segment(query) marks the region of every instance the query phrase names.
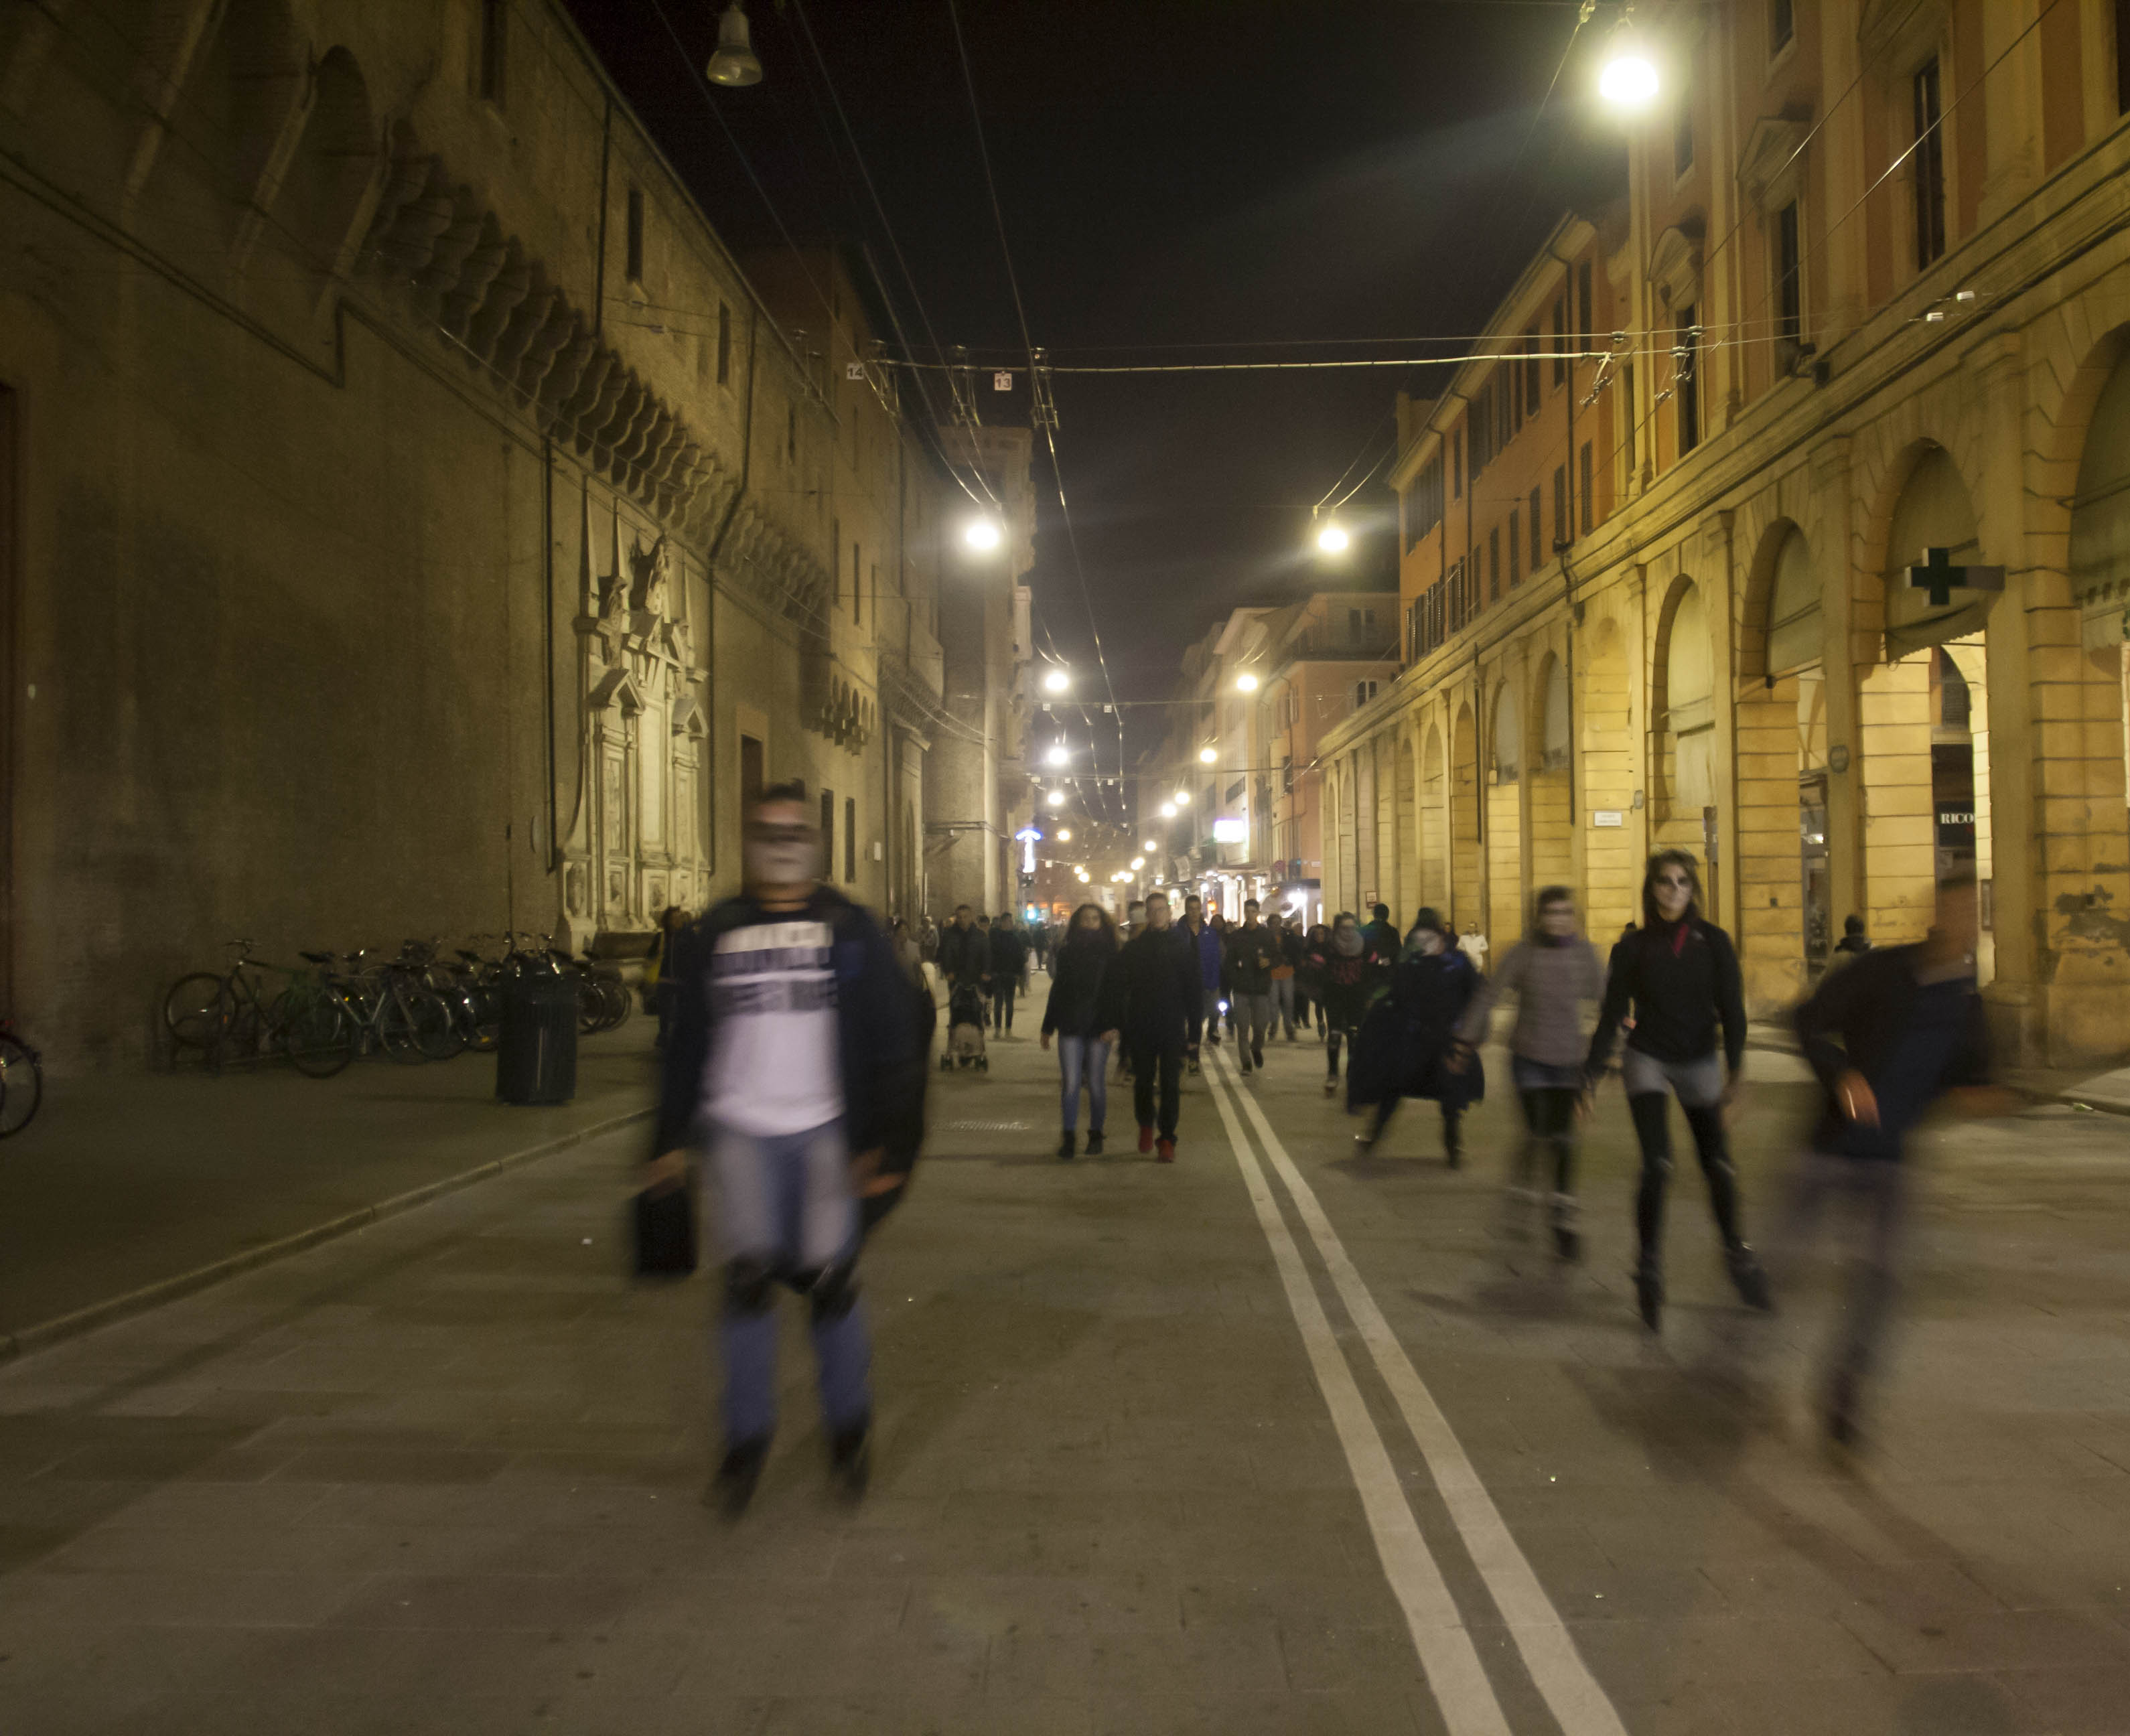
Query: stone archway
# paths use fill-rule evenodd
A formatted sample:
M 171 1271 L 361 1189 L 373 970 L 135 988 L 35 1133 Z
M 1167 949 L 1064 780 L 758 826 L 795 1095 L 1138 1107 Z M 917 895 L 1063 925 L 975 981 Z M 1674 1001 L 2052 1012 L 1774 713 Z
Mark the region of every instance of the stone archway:
M 1569 883 L 1573 876 L 1572 703 L 1567 666 L 1559 655 L 1549 653 L 1544 660 L 1533 689 L 1530 738 L 1532 744 L 1525 775 L 1530 814 L 1531 860 L 1529 879 L 1532 888 Z
M 1704 867 L 1717 803 L 1715 716 L 1715 650 L 1703 593 L 1694 581 L 1683 575 L 1675 580 L 1664 603 L 1653 657 L 1650 847 L 1675 847 L 1688 851 L 1704 864 L 1703 882 L 1712 899 L 1716 880 Z
M 1636 918 L 1640 875 L 1632 818 L 1640 768 L 1631 724 L 1630 670 L 1626 637 L 1615 620 L 1601 618 L 1578 638 L 1578 664 L 1582 696 L 1580 718 L 1583 809 L 1587 818 L 1583 876 L 1588 932 L 1602 941 Z
M 1449 825 L 1453 911 L 1451 920 L 1459 933 L 1478 928 L 1483 916 L 1479 765 L 1476 723 L 1469 700 L 1459 703 L 1453 727 L 1449 761 Z
M 1504 680 L 1495 689 L 1487 740 L 1487 897 L 1484 929 L 1495 957 L 1521 934 L 1524 899 L 1521 837 L 1525 743 L 1520 699 L 1515 684 Z

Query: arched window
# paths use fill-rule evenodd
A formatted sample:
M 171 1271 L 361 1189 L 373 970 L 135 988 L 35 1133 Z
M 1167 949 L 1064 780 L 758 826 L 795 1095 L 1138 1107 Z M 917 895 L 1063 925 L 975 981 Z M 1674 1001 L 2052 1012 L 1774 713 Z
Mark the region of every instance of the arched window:
M 1775 678 L 1822 661 L 1823 649 L 1820 593 L 1808 541 L 1801 532 L 1793 528 L 1786 534 L 1778 553 L 1766 617 L 1765 674 Z

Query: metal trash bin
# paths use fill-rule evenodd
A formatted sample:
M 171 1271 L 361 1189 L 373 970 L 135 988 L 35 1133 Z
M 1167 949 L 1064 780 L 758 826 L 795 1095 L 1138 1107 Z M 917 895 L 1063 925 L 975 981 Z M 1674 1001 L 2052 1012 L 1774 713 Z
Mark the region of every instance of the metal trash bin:
M 569 1102 L 574 1097 L 577 1058 L 579 1003 L 578 984 L 573 974 L 523 973 L 504 986 L 497 1055 L 497 1097 L 504 1102 L 522 1104 L 556 1104 Z

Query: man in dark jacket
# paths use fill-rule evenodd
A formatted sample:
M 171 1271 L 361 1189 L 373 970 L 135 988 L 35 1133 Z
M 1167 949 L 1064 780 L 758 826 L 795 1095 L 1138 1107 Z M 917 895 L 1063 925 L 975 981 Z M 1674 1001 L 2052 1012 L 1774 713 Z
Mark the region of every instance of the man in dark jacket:
M 1147 899 L 1144 924 L 1118 955 L 1104 980 L 1101 1019 L 1106 1041 L 1121 1036 L 1129 1051 L 1141 1152 L 1157 1148 L 1160 1162 L 1172 1162 L 1176 1148 L 1182 1066 L 1186 1049 L 1195 1037 L 1200 973 L 1195 950 L 1171 924 L 1167 896 L 1156 892 Z
M 1199 1069 L 1201 1041 L 1218 1047 L 1220 1010 L 1225 968 L 1225 951 L 1220 930 L 1206 921 L 1201 898 L 1193 894 L 1186 896 L 1184 918 L 1180 929 L 1200 963 L 1200 999 L 1187 1057 L 1190 1070 L 1195 1073 Z
M 1765 1276 L 1741 1233 L 1736 1176 L 1727 1146 L 1726 1116 L 1740 1086 L 1747 1028 L 1741 969 L 1728 935 L 1702 918 L 1695 859 L 1673 848 L 1653 854 L 1645 870 L 1642 924 L 1613 947 L 1598 1023 L 1591 1039 L 1584 1069 L 1587 1088 L 1602 1080 L 1620 1023 L 1631 1012 L 1634 1023 L 1622 1058 L 1623 1080 L 1643 1159 L 1636 1211 L 1640 1251 L 1636 1275 L 1638 1304 L 1645 1327 L 1659 1331 L 1664 1296 L 1661 1247 L 1665 1197 L 1672 1168 L 1669 1131 L 1669 1099 L 1676 1095 L 1693 1135 L 1731 1277 L 1746 1304 L 1764 1310 L 1771 1306 Z
M 1260 920 L 1258 900 L 1246 899 L 1242 924 L 1228 931 L 1225 944 L 1227 980 L 1236 1019 L 1240 1070 L 1244 1077 L 1263 1065 L 1263 1043 L 1272 1019 L 1272 972 L 1282 960 L 1277 935 Z
M 1866 1224 L 1865 1257 L 1851 1279 L 1825 1393 L 1827 1428 L 1839 1444 L 1854 1441 L 1860 1390 L 1878 1357 L 1895 1285 L 1896 1261 L 1906 1214 L 1906 1137 L 1937 1099 L 1948 1093 L 1961 1111 L 1975 1115 L 2010 1113 L 2012 1096 L 1989 1087 L 1989 1044 L 1972 957 L 1978 932 L 1975 883 L 1964 873 L 1938 888 L 1937 922 L 1922 943 L 1860 953 L 1842 970 L 1829 973 L 1793 1015 L 1794 1029 L 1822 1088 L 1822 1104 L 1779 1246 L 1792 1257 L 1830 1196 L 1853 1199 Z
M 1027 959 L 1027 945 L 1019 926 L 1009 914 L 1002 914 L 991 927 L 990 939 L 991 1007 L 994 1033 L 1003 1034 L 1011 1030 L 1015 1002 L 1020 990 L 1023 971 Z
M 673 1034 L 665 1057 L 651 1185 L 670 1185 L 690 1150 L 704 1147 L 724 1261 L 724 1452 L 710 1493 L 732 1516 L 744 1509 L 759 1477 L 775 1424 L 776 1288 L 780 1281 L 808 1297 L 833 1476 L 848 1496 L 863 1493 L 870 1463 L 869 1340 L 854 1276 L 860 1242 L 860 1198 L 884 1184 L 882 1158 L 913 1121 L 923 1077 L 908 988 L 891 947 L 868 914 L 818 880 L 820 840 L 801 788 L 781 785 L 762 793 L 746 818 L 742 846 L 747 891 L 719 904 L 676 938 L 672 969 L 677 990 Z
M 962 904 L 956 908 L 950 923 L 939 936 L 935 961 L 949 993 L 963 980 L 979 981 L 989 973 L 989 937 L 975 924 L 970 906 Z

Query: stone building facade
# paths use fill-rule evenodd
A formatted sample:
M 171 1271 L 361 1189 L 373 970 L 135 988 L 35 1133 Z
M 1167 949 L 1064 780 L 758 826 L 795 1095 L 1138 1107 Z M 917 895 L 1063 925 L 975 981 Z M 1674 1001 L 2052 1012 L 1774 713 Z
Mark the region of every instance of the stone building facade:
M 724 247 L 553 0 L 115 0 L 55 3 L 0 9 L 0 656 L 7 672 L 4 1005 L 45 1039 L 60 1066 L 136 1058 L 152 1048 L 161 988 L 245 936 L 269 958 L 423 937 L 556 932 L 572 947 L 613 943 L 737 884 L 738 805 L 749 786 L 796 777 L 819 797 L 834 879 L 865 902 L 914 914 L 927 899 L 928 746 L 945 719 L 939 613 L 960 592 L 1010 601 L 1017 571 L 969 569 L 951 535 L 963 491 L 876 356 L 865 274 L 832 250 L 740 261 Z
M 1922 933 L 1938 878 L 1970 863 L 1984 884 L 1984 992 L 2009 1053 L 2066 1064 L 2114 1058 L 2130 1046 L 2130 837 L 2125 814 L 2124 605 L 2130 590 L 2130 131 L 2118 7 L 1951 0 L 1639 7 L 1636 19 L 1662 56 L 1666 96 L 1630 133 L 1628 182 L 1617 207 L 1564 221 L 1499 309 L 1485 343 L 1428 403 L 1406 403 L 1393 481 L 1401 498 L 1405 669 L 1395 684 L 1325 742 L 1335 829 L 1325 875 L 1349 897 L 1373 877 L 1404 916 L 1426 901 L 1504 942 L 1520 930 L 1533 889 L 1555 881 L 1578 888 L 1601 938 L 1633 918 L 1644 853 L 1677 843 L 1704 860 L 1715 918 L 1738 936 L 1753 1004 L 1769 1013 L 1805 990 L 1851 913 L 1883 944 Z M 1960 570 L 1943 585 L 1910 572 L 1927 562 Z

